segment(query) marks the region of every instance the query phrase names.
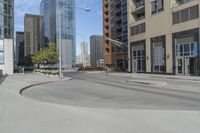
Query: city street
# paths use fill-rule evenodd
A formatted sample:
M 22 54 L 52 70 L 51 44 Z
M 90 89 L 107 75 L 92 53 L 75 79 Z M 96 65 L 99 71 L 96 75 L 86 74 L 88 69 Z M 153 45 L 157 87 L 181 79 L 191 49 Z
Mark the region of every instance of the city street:
M 200 82 L 198 77 L 185 77 L 135 74 L 115 73 L 65 73 L 65 78 L 61 81 L 56 78 L 50 78 L 40 75 L 28 73 L 30 74 L 17 74 L 10 76 L 8 76 L 0 86 L 0 132 L 5 133 L 46 133 L 63 133 L 67 132 L 72 133 L 144 133 L 153 133 L 199 133 L 200 129 L 199 124 L 200 126 L 200 87 L 199 89 Z M 72 77 L 72 81 L 71 79 L 66 77 Z M 22 89 L 22 96 L 20 93 Z
M 107 108 L 125 108 L 140 109 L 179 110 L 187 110 L 200 111 L 200 81 L 192 80 L 169 79 L 161 78 L 154 78 L 150 77 L 146 78 L 142 77 L 137 79 L 130 77 L 132 74 L 125 76 L 113 74 L 98 74 L 76 73 L 67 73 L 66 76 L 73 77 L 73 80 L 57 83 L 30 88 L 24 91 L 23 95 L 30 98 L 42 101 L 67 105 L 71 105 L 88 107 Z M 139 83 L 133 81 L 140 81 Z M 130 80 L 132 82 L 126 82 Z

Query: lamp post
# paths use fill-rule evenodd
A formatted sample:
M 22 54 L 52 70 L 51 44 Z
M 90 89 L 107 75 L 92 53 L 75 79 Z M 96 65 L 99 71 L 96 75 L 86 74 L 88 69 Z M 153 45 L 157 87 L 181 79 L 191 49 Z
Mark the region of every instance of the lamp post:
M 69 8 L 75 8 L 80 9 L 86 12 L 90 12 L 90 9 L 89 8 L 85 8 L 76 6 L 62 6 L 64 7 L 60 7 L 58 10 L 58 16 L 59 14 L 58 19 L 59 23 L 58 21 L 59 25 L 59 76 L 61 80 L 63 78 L 62 71 L 62 41 L 61 43 L 62 37 L 62 33 L 61 29 L 62 31 L 61 27 L 62 29 L 61 18 L 61 11 Z

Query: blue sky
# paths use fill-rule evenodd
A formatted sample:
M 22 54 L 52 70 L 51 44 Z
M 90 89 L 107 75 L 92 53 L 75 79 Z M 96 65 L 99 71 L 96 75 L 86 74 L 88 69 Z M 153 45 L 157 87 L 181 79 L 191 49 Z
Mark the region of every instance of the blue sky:
M 94 35 L 102 35 L 102 1 L 100 0 L 76 0 L 76 6 L 85 7 L 92 9 L 90 13 L 84 12 L 81 10 L 77 9 L 76 14 L 76 26 L 77 48 L 77 54 L 79 54 L 80 50 L 80 42 L 84 40 L 89 43 L 89 36 Z M 24 14 L 27 13 L 39 14 L 39 9 L 40 1 L 42 0 L 15 0 L 15 31 L 23 31 L 24 29 Z

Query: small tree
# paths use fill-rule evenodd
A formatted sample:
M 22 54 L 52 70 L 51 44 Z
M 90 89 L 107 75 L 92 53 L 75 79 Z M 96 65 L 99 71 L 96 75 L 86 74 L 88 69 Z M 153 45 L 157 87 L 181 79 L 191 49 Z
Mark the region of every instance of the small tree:
M 32 57 L 31 55 L 28 55 L 26 56 L 21 59 L 20 60 L 17 65 L 20 66 L 33 66 Z
M 40 49 L 40 51 L 36 53 L 32 56 L 32 61 L 34 64 L 38 64 L 38 66 L 41 64 L 45 66 L 46 65 L 50 65 L 52 69 L 52 66 L 58 62 L 58 55 L 56 45 L 55 43 L 50 43 L 48 48 L 44 48 Z
M 58 62 L 58 58 L 59 56 L 57 50 L 56 44 L 54 43 L 50 43 L 48 48 L 46 52 L 47 52 L 46 55 L 47 62 L 51 65 L 51 67 Z

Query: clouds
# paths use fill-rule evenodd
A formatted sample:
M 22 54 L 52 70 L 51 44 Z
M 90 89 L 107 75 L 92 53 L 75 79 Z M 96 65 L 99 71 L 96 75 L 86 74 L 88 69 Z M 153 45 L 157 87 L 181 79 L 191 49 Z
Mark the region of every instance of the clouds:
M 15 0 L 15 14 L 16 16 L 20 16 L 24 15 L 25 12 L 28 12 L 31 13 L 29 12 L 33 13 L 31 12 L 35 13 L 39 13 L 39 9 L 40 1 L 42 0 Z
M 40 4 L 41 0 L 15 0 L 15 30 L 23 31 L 24 15 L 25 13 L 38 14 L 40 13 Z M 82 7 L 86 7 L 91 9 L 91 14 L 94 14 L 99 16 L 100 18 L 102 15 L 102 1 L 100 0 L 76 0 L 76 5 Z
M 15 19 L 15 30 L 18 31 L 23 31 L 24 27 L 23 25 L 24 21 L 24 14 L 27 13 L 39 14 L 40 1 L 42 0 L 15 0 L 15 9 L 14 7 L 15 11 L 14 9 Z
M 92 34 L 97 34 L 101 35 L 102 33 L 103 26 L 102 25 L 102 0 L 76 0 L 76 6 L 83 7 L 91 9 L 91 12 L 87 13 L 80 10 L 77 10 L 76 13 L 76 33 L 80 33 L 83 34 L 86 39 L 87 42 L 89 42 L 89 36 L 94 35 Z M 24 31 L 24 15 L 25 13 L 38 14 L 40 13 L 40 4 L 41 0 L 15 0 L 15 31 Z M 83 38 L 77 35 L 77 49 L 79 52 L 79 45 Z

